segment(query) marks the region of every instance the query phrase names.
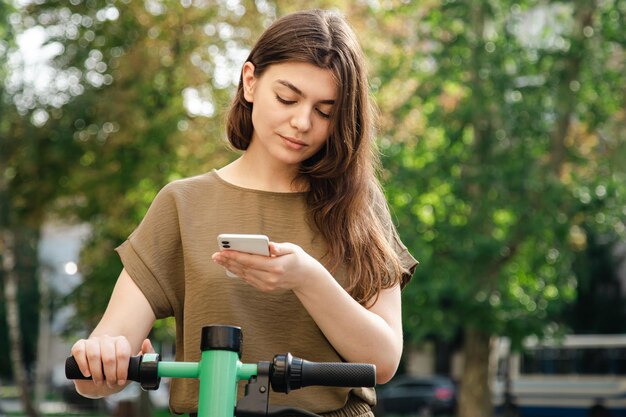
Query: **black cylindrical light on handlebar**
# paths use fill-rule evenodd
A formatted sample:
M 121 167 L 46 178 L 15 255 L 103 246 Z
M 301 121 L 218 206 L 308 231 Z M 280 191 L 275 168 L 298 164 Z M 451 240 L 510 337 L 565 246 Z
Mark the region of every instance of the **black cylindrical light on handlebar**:
M 160 355 L 155 353 L 145 353 L 143 357 L 141 364 L 139 368 L 139 380 L 142 389 L 147 390 L 157 390 L 159 387 L 161 378 L 158 375 L 158 364 L 160 360 Z
M 287 354 L 276 355 L 273 360 L 270 372 L 270 380 L 272 388 L 275 392 L 287 393 L 293 389 L 298 389 L 302 387 L 301 383 L 302 359 L 293 357 L 290 353 L 285 353 Z
M 287 393 L 291 390 L 313 385 L 343 387 L 373 387 L 376 383 L 376 377 L 375 366 L 370 364 L 348 363 L 337 362 L 333 363 L 311 362 L 294 357 L 289 353 L 275 356 L 272 365 L 270 380 L 272 388 L 275 392 Z

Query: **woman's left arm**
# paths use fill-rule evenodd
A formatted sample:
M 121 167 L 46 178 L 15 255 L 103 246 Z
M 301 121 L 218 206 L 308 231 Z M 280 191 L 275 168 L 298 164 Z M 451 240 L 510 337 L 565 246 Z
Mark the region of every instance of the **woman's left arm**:
M 341 356 L 348 362 L 371 363 L 377 366 L 377 383 L 384 383 L 390 380 L 396 372 L 402 352 L 403 344 L 400 289 L 399 285 L 381 291 L 375 303 L 367 308 L 359 304 L 339 284 L 325 267 L 298 246 L 290 243 L 270 243 L 271 258 L 231 251 L 220 252 L 213 255 L 214 261 L 230 270 L 259 290 L 267 292 L 282 289 L 292 290 L 329 341 Z
M 331 277 L 319 277 L 311 280 L 305 288 L 294 290 L 294 292 L 330 342 L 342 357 L 351 362 L 371 363 L 376 365 L 378 383 L 386 383 L 392 378 L 398 367 L 403 347 L 400 289 L 399 285 L 381 291 L 375 304 L 367 309 L 358 303 Z

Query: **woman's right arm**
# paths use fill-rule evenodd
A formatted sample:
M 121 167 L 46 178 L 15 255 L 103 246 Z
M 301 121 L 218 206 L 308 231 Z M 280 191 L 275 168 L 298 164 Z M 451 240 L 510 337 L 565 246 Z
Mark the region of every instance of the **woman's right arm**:
M 79 340 L 73 345 L 71 351 L 83 375 L 92 377 L 92 380 L 74 380 L 77 392 L 82 395 L 89 398 L 98 398 L 118 392 L 127 385 L 127 374 L 130 355 L 152 351 L 152 346 L 146 338 L 150 331 L 156 319 L 153 311 L 147 299 L 126 271 L 123 268 L 115 286 L 105 313 L 97 326 L 88 338 Z

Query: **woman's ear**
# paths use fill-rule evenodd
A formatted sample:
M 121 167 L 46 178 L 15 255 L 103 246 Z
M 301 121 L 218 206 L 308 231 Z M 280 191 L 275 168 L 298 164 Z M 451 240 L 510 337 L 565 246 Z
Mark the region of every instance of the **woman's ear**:
M 251 103 L 253 102 L 254 92 L 254 87 L 257 79 L 254 74 L 255 68 L 254 64 L 248 61 L 244 65 L 242 71 L 242 86 L 245 100 Z

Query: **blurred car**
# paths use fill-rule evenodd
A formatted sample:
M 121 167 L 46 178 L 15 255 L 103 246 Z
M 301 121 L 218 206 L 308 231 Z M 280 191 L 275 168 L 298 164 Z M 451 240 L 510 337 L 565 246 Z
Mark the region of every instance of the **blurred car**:
M 456 387 L 451 379 L 443 376 L 432 376 L 422 377 L 402 375 L 395 378 L 388 383 L 377 388 L 378 403 L 375 409 L 376 416 L 388 415 L 407 414 L 424 416 L 445 415 L 455 415 L 457 399 L 457 391 Z

